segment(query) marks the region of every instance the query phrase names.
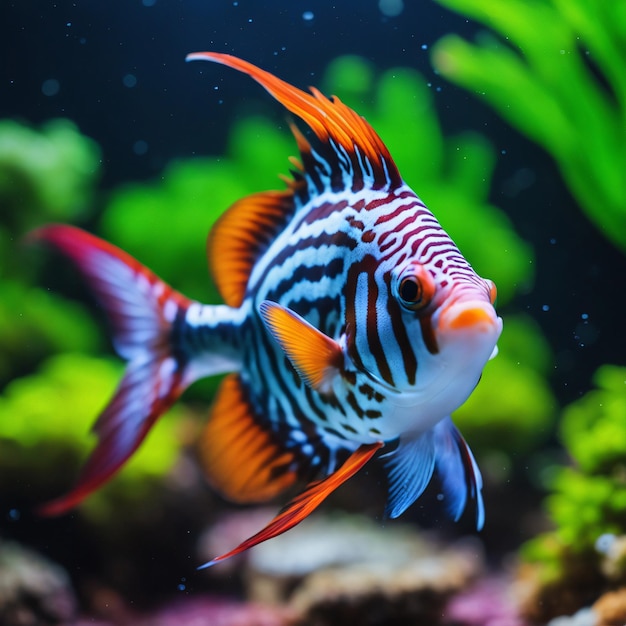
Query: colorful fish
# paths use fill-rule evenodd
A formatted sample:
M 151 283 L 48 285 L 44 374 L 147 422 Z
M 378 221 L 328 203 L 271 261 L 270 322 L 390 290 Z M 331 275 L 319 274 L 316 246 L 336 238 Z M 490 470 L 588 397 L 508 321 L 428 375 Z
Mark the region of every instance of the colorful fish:
M 313 87 L 308 94 L 243 60 L 222 53 L 191 53 L 186 59 L 215 61 L 248 74 L 313 130 L 314 145 L 292 124 L 300 155 L 285 190 L 257 193 L 235 203 L 218 221 L 207 239 L 212 276 L 226 304 L 208 306 L 185 298 L 123 251 L 83 231 L 65 225 L 49 225 L 34 234 L 57 248 L 79 267 L 111 321 L 116 350 L 129 364 L 115 395 L 93 426 L 99 440 L 73 491 L 41 508 L 46 515 L 64 513 L 109 479 L 136 450 L 155 422 L 195 379 L 226 373 L 200 440 L 200 459 L 210 484 L 228 499 L 240 503 L 261 502 L 275 497 L 298 482 L 310 483 L 264 529 L 226 554 L 209 561 L 207 567 L 287 530 L 301 521 L 331 493 L 378 453 L 390 483 L 386 515 L 397 518 L 422 494 L 436 469 L 450 514 L 458 520 L 470 498 L 475 500 L 477 527 L 483 526 L 482 479 L 473 455 L 449 417 L 476 387 L 486 361 L 494 355 L 503 323 L 494 310 L 495 284 L 478 276 L 422 201 L 403 181 L 385 145 L 367 122 L 336 98 L 328 99 Z

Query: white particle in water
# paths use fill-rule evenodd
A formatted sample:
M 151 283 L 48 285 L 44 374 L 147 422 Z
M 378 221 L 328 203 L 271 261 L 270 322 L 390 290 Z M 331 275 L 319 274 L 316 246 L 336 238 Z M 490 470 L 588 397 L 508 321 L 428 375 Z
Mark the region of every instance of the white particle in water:
M 545 304 L 542 306 L 542 310 L 545 312 L 549 311 L 550 307 L 549 305 Z
M 303 20 L 308 21 L 310 21 L 314 19 L 314 13 L 311 11 L 304 11 L 302 15 Z

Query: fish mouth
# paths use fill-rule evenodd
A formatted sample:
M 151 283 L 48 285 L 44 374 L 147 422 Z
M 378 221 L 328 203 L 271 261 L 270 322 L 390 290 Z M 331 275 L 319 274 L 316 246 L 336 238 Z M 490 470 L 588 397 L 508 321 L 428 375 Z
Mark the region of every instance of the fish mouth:
M 492 305 L 482 301 L 457 301 L 447 306 L 440 314 L 437 323 L 437 331 L 443 335 L 463 333 L 491 334 L 496 332 L 498 337 L 502 329 L 502 319 L 498 317 Z
M 442 310 L 437 321 L 437 330 L 441 333 L 447 334 L 468 331 L 474 333 L 491 333 L 497 330 L 498 336 L 502 328 L 502 318 L 498 317 L 495 310 L 491 304 L 480 300 L 461 301 L 457 301 L 450 304 Z

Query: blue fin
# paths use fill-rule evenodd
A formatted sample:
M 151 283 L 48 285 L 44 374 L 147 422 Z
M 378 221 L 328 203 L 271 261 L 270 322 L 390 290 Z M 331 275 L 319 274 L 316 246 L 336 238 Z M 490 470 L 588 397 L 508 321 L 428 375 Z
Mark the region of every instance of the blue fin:
M 469 495 L 471 499 L 476 501 L 476 526 L 478 530 L 483 529 L 485 513 L 481 491 L 482 487 L 482 477 L 472 453 L 465 441 L 449 417 L 446 417 L 425 433 L 401 436 L 397 449 L 381 457 L 386 463 L 389 485 L 389 494 L 385 512 L 388 517 L 395 518 L 401 515 L 423 492 L 430 481 L 435 467 L 440 477 L 448 511 L 456 522 L 465 509 Z
M 476 527 L 480 531 L 484 524 L 484 505 L 481 492 L 482 486 L 482 476 L 470 449 L 451 419 L 447 417 L 438 423 L 434 428 L 434 445 L 436 452 L 436 466 L 447 502 L 448 511 L 455 521 L 459 519 L 465 508 L 467 501 L 468 491 L 471 498 L 476 501 Z
M 407 434 L 401 437 L 397 448 L 380 458 L 385 459 L 388 472 L 389 492 L 385 513 L 389 518 L 397 518 L 422 494 L 430 481 L 435 467 L 435 457 L 436 451 L 434 430 L 412 436 Z

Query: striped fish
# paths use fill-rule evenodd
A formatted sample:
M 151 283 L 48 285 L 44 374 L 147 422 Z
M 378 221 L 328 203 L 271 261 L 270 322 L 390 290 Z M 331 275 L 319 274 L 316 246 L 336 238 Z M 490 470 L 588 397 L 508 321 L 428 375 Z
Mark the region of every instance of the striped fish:
M 496 353 L 502 322 L 494 310 L 495 284 L 478 276 L 418 196 L 403 181 L 385 145 L 367 122 L 336 98 L 328 99 L 313 87 L 308 94 L 243 60 L 222 53 L 191 53 L 187 59 L 214 61 L 248 74 L 312 130 L 314 145 L 292 124 L 302 161 L 292 160 L 294 168 L 285 190 L 257 193 L 235 203 L 218 221 L 208 238 L 208 257 L 224 305 L 204 305 L 184 297 L 123 251 L 83 231 L 64 225 L 49 225 L 34 233 L 74 261 L 110 318 L 116 350 L 129 364 L 115 394 L 93 427 L 99 440 L 72 492 L 41 507 L 44 514 L 53 515 L 67 511 L 110 478 L 136 450 L 159 416 L 198 378 L 225 373 L 199 444 L 199 456 L 210 485 L 230 500 L 243 503 L 267 501 L 299 483 L 308 485 L 262 531 L 203 566 L 212 565 L 295 526 L 375 455 L 385 467 L 389 485 L 386 515 L 397 518 L 420 496 L 437 470 L 450 515 L 458 520 L 470 498 L 475 501 L 477 528 L 483 526 L 482 480 L 473 455 L 449 417 L 476 387 L 486 361 Z

